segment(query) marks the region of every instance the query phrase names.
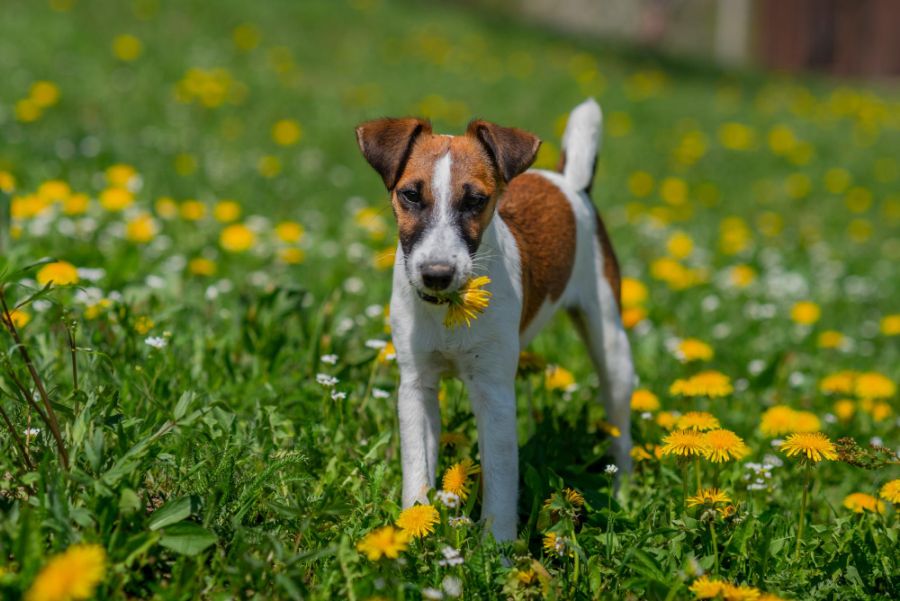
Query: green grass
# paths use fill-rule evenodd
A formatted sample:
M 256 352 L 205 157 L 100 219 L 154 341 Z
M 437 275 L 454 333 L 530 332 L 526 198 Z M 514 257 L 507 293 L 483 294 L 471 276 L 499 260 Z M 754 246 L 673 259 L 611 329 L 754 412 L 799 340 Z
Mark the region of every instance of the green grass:
M 0 436 L 0 594 L 12 600 L 25 594 L 50 557 L 79 542 L 100 544 L 109 559 L 98 598 L 412 599 L 457 577 L 465 598 L 688 599 L 696 575 L 718 571 L 720 578 L 792 599 L 891 599 L 900 595 L 897 506 L 858 515 L 842 505 L 848 493 L 877 494 L 882 485 L 900 475 L 895 457 L 868 444 L 899 448 L 897 387 L 875 402 L 820 391 L 819 380 L 841 369 L 880 373 L 895 384 L 900 378 L 900 346 L 887 316 L 900 313 L 899 95 L 896 90 L 791 76 L 727 72 L 567 37 L 445 4 L 356 0 L 293 2 L 50 2 L 5 2 L 0 23 L 0 168 L 0 270 L 5 299 L 28 316 L 18 345 L 1 331 L 0 405 L 13 426 Z M 596 378 L 570 325 L 561 318 L 529 349 L 574 373 L 574 391 L 549 390 L 539 372 L 518 383 L 521 456 L 520 541 L 500 548 L 473 526 L 450 527 L 446 510 L 436 533 L 413 542 L 398 560 L 368 561 L 355 544 L 399 515 L 400 467 L 394 408 L 397 370 L 366 342 L 389 339 L 381 309 L 390 296 L 390 273 L 374 266 L 396 239 L 385 192 L 356 149 L 353 125 L 383 115 L 425 114 L 439 130 L 460 133 L 473 115 L 529 129 L 546 140 L 539 164 L 554 164 L 562 117 L 587 95 L 602 102 L 608 124 L 593 197 L 605 215 L 626 276 L 647 286 L 646 318 L 630 331 L 641 386 L 657 394 L 664 411 L 708 410 L 748 443 L 751 455 L 737 463 L 700 463 L 703 483 L 728 492 L 736 512 L 727 518 L 683 507 L 683 496 L 696 493 L 694 466 L 671 458 L 643 460 L 617 499 L 610 498 Z M 812 412 L 832 441 L 849 436 L 861 446 L 813 469 L 804 539 L 795 554 L 804 468 L 775 449 L 759 428 L 762 411 L 776 403 Z M 462 386 L 445 383 L 444 426 L 463 440 L 442 450 L 441 469 L 467 457 L 478 462 L 474 425 Z M 217 107 L 179 100 L 175 90 L 191 68 L 228 70 L 230 91 Z M 212 208 L 221 198 L 239 201 L 256 241 L 247 252 L 225 252 Z M 125 213 L 103 211 L 96 200 L 107 185 L 103 171 L 117 162 L 134 166 L 142 184 Z M 723 399 L 681 398 L 668 393 L 673 381 L 707 368 L 728 374 L 736 391 Z M 35 280 L 47 256 L 103 271 L 96 280 L 44 290 Z M 28 200 L 47 180 L 61 180 L 93 199 L 86 215 L 64 215 L 60 204 Z M 33 122 L 17 119 L 17 103 L 41 80 L 55 83 L 61 96 Z M 71 468 L 64 469 L 51 431 L 26 399 L 40 380 L 58 420 Z M 682 364 L 671 349 L 678 338 L 707 341 L 716 353 L 708 362 Z M 165 218 L 161 197 L 200 200 L 209 210 L 203 219 Z M 748 490 L 746 461 L 763 462 L 768 454 L 782 458 L 765 490 Z M 152 213 L 157 229 L 146 244 L 127 239 L 125 224 L 141 211 Z M 639 444 L 658 445 L 667 431 L 635 411 L 633 431 Z M 299 143 L 280 147 L 270 133 L 279 119 L 294 119 L 303 129 Z M 120 34 L 136 35 L 143 49 L 135 61 L 118 60 L 111 47 Z M 790 320 L 794 303 L 805 299 L 821 307 L 821 319 L 805 327 Z M 278 240 L 273 227 L 289 219 L 307 230 L 300 243 Z M 541 541 L 550 530 L 567 539 L 571 555 L 548 554 Z M 544 501 L 568 486 L 582 492 L 587 504 L 580 510 L 558 496 L 546 510 Z M 243 51 L 235 45 L 233 30 L 249 24 L 259 44 Z M 730 283 L 733 266 L 749 265 L 756 277 L 746 288 Z M 200 256 L 215 262 L 215 275 L 195 275 L 184 265 Z M 681 249 L 686 273 L 675 273 L 657 260 Z M 447 544 L 462 550 L 462 566 L 439 565 Z M 818 335 L 831 329 L 843 334 L 838 349 L 821 348 Z M 320 372 L 338 377 L 336 400 L 315 378 Z M 854 416 L 837 420 L 834 402 L 849 397 Z M 279 259 L 285 247 L 304 251 L 300 264 Z M 668 243 L 677 231 L 689 235 L 693 248 Z M 477 491 L 462 511 L 478 519 Z M 33 377 L 19 352 L 24 346 L 33 362 Z M 159 349 L 144 343 L 149 335 L 167 342 Z M 77 387 L 68 335 L 74 334 Z M 38 207 L 38 216 L 21 216 L 24 205 Z

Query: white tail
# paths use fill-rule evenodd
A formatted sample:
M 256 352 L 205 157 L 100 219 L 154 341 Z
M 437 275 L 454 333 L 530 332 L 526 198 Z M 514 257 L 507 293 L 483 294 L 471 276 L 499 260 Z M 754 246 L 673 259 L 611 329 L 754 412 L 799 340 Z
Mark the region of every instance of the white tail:
M 564 153 L 564 165 L 562 171 L 566 180 L 577 190 L 589 190 L 593 180 L 596 158 L 600 145 L 600 136 L 602 129 L 602 115 L 601 108 L 593 98 L 589 98 L 576 107 L 570 113 L 562 141 L 562 149 Z

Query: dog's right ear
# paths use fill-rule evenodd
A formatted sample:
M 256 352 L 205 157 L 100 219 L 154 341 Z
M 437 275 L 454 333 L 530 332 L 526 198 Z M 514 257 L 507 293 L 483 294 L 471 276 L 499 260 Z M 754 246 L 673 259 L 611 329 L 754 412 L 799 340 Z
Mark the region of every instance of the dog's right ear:
M 417 118 L 385 118 L 365 122 L 356 128 L 357 140 L 362 153 L 371 166 L 380 174 L 387 189 L 392 190 L 396 184 L 409 157 L 417 137 L 423 133 L 430 133 L 432 130 L 430 122 Z

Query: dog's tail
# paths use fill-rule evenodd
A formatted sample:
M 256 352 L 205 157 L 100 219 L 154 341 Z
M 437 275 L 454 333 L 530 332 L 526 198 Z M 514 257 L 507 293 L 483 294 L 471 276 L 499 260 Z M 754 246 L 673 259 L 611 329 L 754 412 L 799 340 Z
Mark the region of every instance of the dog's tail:
M 562 141 L 562 149 L 558 169 L 569 183 L 577 190 L 590 193 L 593 181 L 602 130 L 602 115 L 601 108 L 593 98 L 589 98 L 576 107 L 570 113 Z

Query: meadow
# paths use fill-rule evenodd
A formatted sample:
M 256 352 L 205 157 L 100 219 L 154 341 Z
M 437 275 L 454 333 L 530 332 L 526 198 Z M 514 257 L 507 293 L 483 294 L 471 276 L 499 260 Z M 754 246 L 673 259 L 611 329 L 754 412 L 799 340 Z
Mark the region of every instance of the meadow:
M 891 86 L 749 71 L 729 71 L 554 33 L 451 4 L 371 0 L 221 2 L 6 0 L 0 22 L 0 433 L 0 597 L 31 600 L 108 599 L 895 599 L 900 597 L 900 396 L 900 91 Z M 635 470 L 614 496 L 606 449 L 616 433 L 595 401 L 598 382 L 572 327 L 562 316 L 526 350 L 518 379 L 521 484 L 519 541 L 501 546 L 481 533 L 476 431 L 464 390 L 455 380 L 443 383 L 441 472 L 432 505 L 401 514 L 399 449 L 395 412 L 397 375 L 386 316 L 396 232 L 383 184 L 358 153 L 352 128 L 367 118 L 413 114 L 431 118 L 436 130 L 459 133 L 472 116 L 532 130 L 544 140 L 536 166 L 553 168 L 567 111 L 587 96 L 597 97 L 605 112 L 605 134 L 593 196 L 604 215 L 624 270 L 623 308 L 640 380 L 632 402 Z

